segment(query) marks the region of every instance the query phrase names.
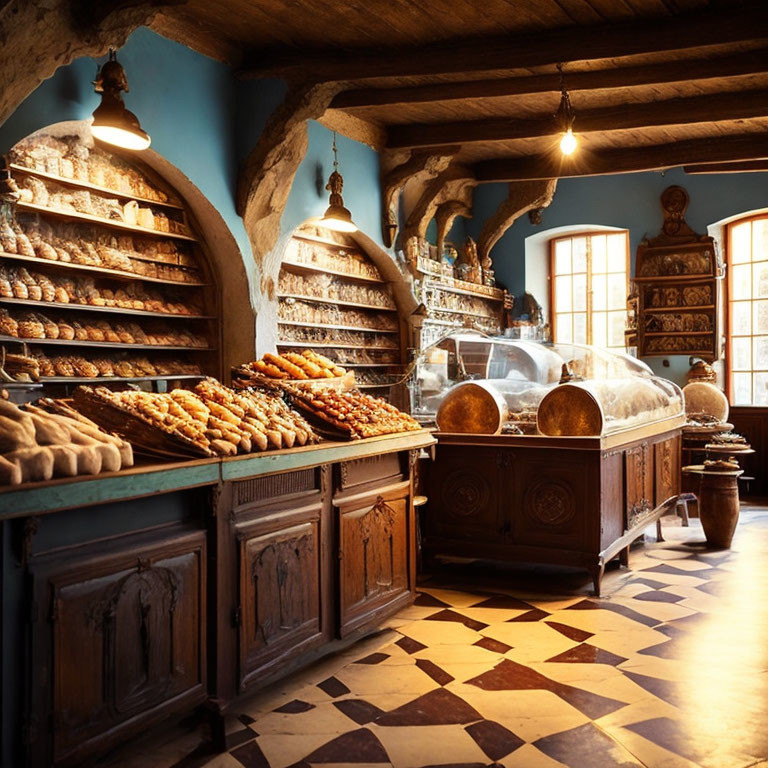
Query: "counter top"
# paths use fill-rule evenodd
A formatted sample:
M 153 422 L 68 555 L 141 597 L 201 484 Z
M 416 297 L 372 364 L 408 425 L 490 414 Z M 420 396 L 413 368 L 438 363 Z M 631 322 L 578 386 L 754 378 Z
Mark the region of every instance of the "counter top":
M 323 442 L 315 445 L 226 458 L 217 458 L 159 463 L 142 463 L 129 469 L 91 476 L 81 476 L 0 488 L 0 519 L 46 514 L 61 510 L 148 496 L 185 489 L 214 485 L 223 482 L 301 469 L 332 462 L 346 461 L 405 450 L 419 449 L 436 443 L 430 431 L 423 430 L 345 442 Z

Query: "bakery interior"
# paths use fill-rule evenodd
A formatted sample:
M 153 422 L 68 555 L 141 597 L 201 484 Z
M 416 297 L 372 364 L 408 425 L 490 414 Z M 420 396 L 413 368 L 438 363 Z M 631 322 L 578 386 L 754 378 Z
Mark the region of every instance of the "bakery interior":
M 758 768 L 768 766 L 768 566 L 768 6 L 740 0 L 520 0 L 327 3 L 316 0 L 9 0 L 0 10 L 4 60 L 0 106 L 0 654 L 2 685 L 0 764 L 5 767 L 285 768 L 289 766 Z

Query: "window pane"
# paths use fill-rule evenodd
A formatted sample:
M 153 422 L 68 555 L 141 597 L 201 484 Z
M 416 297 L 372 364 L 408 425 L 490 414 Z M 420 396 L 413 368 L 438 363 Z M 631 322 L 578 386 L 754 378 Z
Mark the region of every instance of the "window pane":
M 613 309 L 615 310 L 624 309 L 626 305 L 626 279 L 624 274 L 618 275 L 609 275 L 607 279 L 608 283 L 607 287 L 608 309 Z
M 755 298 L 768 298 L 768 262 L 767 262 L 753 264 L 753 294 Z
M 751 404 L 751 375 L 747 373 L 734 373 L 732 379 L 732 395 L 734 404 Z
M 746 371 L 751 369 L 751 346 L 749 338 L 733 338 L 731 348 L 731 357 L 732 359 L 731 366 L 734 371 Z
M 753 379 L 753 403 L 756 405 L 768 405 L 768 373 L 755 373 Z
M 573 316 L 574 320 L 573 327 L 573 342 L 583 344 L 588 343 L 587 334 L 587 326 L 586 313 L 578 313 Z
M 759 337 L 755 337 L 753 347 L 753 369 L 758 370 L 763 370 L 768 371 L 768 337 L 764 336 Z
M 615 347 L 624 347 L 625 312 L 613 312 L 609 313 L 609 319 L 608 323 L 609 329 L 609 335 L 608 346 Z
M 626 272 L 626 234 L 622 233 L 621 234 L 611 235 L 607 236 L 608 268 L 609 272 Z
M 752 222 L 752 261 L 756 261 L 768 259 L 768 219 L 760 219 Z
M 608 344 L 607 321 L 607 314 L 604 312 L 593 312 L 592 317 L 592 344 L 601 347 L 606 347 Z
M 607 243 L 605 235 L 592 237 L 592 270 L 593 274 L 598 273 L 605 273 L 607 269 Z
M 607 299 L 606 276 L 592 274 L 592 307 L 593 311 L 599 311 L 607 309 Z
M 556 319 L 556 340 L 563 343 L 572 342 L 572 314 L 559 314 Z
M 731 282 L 731 297 L 734 299 L 746 299 L 751 298 L 751 269 L 750 265 L 732 266 L 730 284 Z
M 754 310 L 753 317 L 753 333 L 768 334 L 768 301 L 757 301 L 753 303 Z
M 569 276 L 560 276 L 555 278 L 555 300 L 557 313 L 571 311 L 572 307 L 571 288 L 573 279 Z
M 555 241 L 555 275 L 567 274 L 571 272 L 571 241 L 569 239 Z
M 576 237 L 572 239 L 572 254 L 573 262 L 572 264 L 573 272 L 586 272 L 587 266 L 587 237 Z
M 586 311 L 587 307 L 587 278 L 586 274 L 579 274 L 573 276 L 573 309 L 576 311 Z
M 746 222 L 735 226 L 731 228 L 731 252 L 729 255 L 732 264 L 744 263 L 750 261 L 751 235 L 751 222 Z
M 752 314 L 751 303 L 745 301 L 743 302 L 732 302 L 731 307 L 732 314 L 731 317 L 731 333 L 734 335 L 747 335 L 751 334 L 752 323 L 751 325 Z

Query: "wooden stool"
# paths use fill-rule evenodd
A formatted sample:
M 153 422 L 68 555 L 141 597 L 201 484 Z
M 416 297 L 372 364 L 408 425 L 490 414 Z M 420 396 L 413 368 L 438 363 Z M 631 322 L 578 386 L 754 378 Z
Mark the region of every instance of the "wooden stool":
M 692 493 L 682 493 L 679 497 L 676 503 L 676 513 L 682 518 L 682 527 L 689 527 L 689 523 L 688 502 L 698 502 L 697 497 Z
M 742 475 L 739 479 L 739 481 L 744 483 L 745 487 L 744 490 L 744 494 L 748 496 L 750 489 L 750 482 L 755 480 L 755 478 L 751 476 Z

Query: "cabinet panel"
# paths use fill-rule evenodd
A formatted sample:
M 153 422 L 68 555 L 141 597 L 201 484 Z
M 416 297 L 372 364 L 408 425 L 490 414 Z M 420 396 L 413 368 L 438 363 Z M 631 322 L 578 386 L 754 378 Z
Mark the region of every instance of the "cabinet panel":
M 430 507 L 436 511 L 428 519 L 430 535 L 449 539 L 453 538 L 486 540 L 488 536 L 502 531 L 500 496 L 500 467 L 505 457 L 503 452 L 480 448 L 463 449 L 439 448 L 438 460 L 430 470 Z M 514 471 L 508 466 L 507 472 Z
M 342 637 L 365 624 L 369 614 L 399 598 L 409 592 L 408 567 L 408 498 L 386 500 L 379 496 L 374 503 L 345 510 L 339 516 L 340 607 L 341 617 L 340 633 Z
M 654 508 L 653 500 L 654 492 L 653 453 L 653 447 L 644 442 L 644 443 L 625 449 L 625 488 L 626 530 L 630 530 L 636 526 L 648 512 Z
M 321 620 L 319 513 L 312 518 L 280 529 L 255 534 L 241 539 L 240 560 L 240 689 L 244 688 L 258 671 L 273 660 L 305 650 L 306 643 L 320 638 Z
M 205 543 L 201 533 L 181 551 L 171 541 L 163 552 L 149 548 L 100 556 L 81 552 L 82 559 L 60 560 L 58 568 L 38 578 L 36 588 L 38 597 L 49 596 L 50 623 L 37 622 L 35 634 L 33 665 L 38 719 L 50 710 L 53 724 L 53 762 L 74 762 L 82 754 L 108 746 L 139 727 L 141 717 L 188 693 L 204 700 Z M 31 748 L 41 761 L 45 745 L 38 743 Z M 52 687 L 46 684 L 48 669 L 45 658 L 50 658 Z M 52 689 L 52 699 L 48 700 L 43 691 Z
M 667 499 L 680 493 L 681 459 L 681 438 L 677 436 L 656 443 L 653 447 L 655 455 L 655 507 Z

